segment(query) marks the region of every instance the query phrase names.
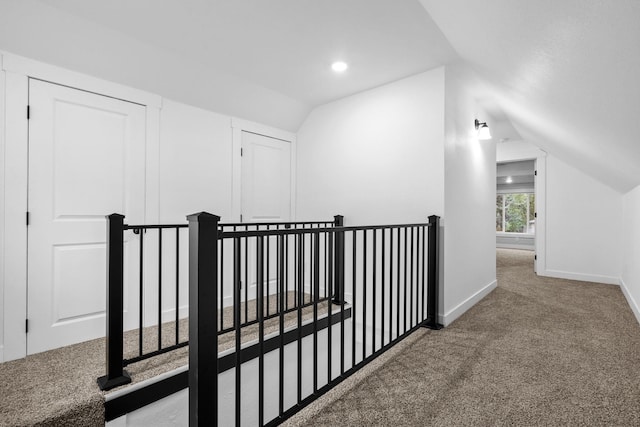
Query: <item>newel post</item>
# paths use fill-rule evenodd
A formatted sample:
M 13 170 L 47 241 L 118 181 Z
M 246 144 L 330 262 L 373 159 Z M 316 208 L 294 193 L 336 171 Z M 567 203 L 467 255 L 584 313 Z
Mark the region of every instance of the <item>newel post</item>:
M 428 245 L 428 266 L 427 289 L 427 319 L 423 326 L 430 329 L 439 329 L 444 328 L 442 324 L 438 323 L 439 299 L 439 261 L 440 249 L 439 245 L 440 237 L 440 217 L 432 214 L 429 218 Z
M 218 259 L 218 224 L 221 217 L 204 212 L 187 216 L 189 224 L 189 426 L 217 426 L 218 414 L 218 354 L 217 325 Z
M 335 234 L 334 267 L 334 283 L 333 304 L 344 304 L 344 275 L 345 271 L 344 260 L 344 252 L 345 246 L 344 231 L 337 231 Z M 344 217 L 341 215 L 334 215 L 334 227 L 344 227 Z
M 106 281 L 106 336 L 105 340 L 106 354 L 106 375 L 96 379 L 101 390 L 108 390 L 131 382 L 130 376 L 123 368 L 123 264 L 124 216 L 114 213 L 106 217 L 107 276 Z

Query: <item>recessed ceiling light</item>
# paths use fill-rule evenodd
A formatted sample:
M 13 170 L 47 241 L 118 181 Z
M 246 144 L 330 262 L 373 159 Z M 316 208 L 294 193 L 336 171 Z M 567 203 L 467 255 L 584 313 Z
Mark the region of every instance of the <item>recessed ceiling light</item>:
M 338 73 L 341 73 L 347 70 L 348 66 L 345 62 L 339 61 L 335 62 L 331 66 L 333 70 L 334 71 Z
M 510 176 L 506 178 L 505 182 L 508 184 L 512 183 L 513 181 L 511 176 Z

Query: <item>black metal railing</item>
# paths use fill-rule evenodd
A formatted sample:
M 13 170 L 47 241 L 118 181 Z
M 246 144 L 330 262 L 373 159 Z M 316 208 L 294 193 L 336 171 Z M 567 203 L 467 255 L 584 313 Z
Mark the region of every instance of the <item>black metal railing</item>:
M 189 425 L 216 425 L 223 416 L 222 424 L 277 425 L 390 348 L 420 326 L 439 330 L 438 316 L 439 217 L 431 216 L 428 223 L 352 227 L 345 227 L 339 214 L 332 222 L 221 224 L 219 217 L 206 213 L 188 216 L 188 225 L 125 225 L 123 215 L 111 214 L 107 220 L 108 251 L 107 328 L 106 375 L 97 381 L 105 390 L 131 381 L 123 366 L 189 345 Z M 138 299 L 132 298 L 139 311 L 128 326 L 123 323 L 124 289 L 137 288 Z M 232 387 L 234 403 L 218 407 L 220 373 L 234 368 L 233 380 L 223 394 L 229 396 Z M 125 329 L 132 329 L 137 342 L 133 357 L 124 358 Z M 241 402 L 254 392 L 256 403 L 248 410 Z M 139 236 L 125 245 L 124 234 L 128 229 Z M 180 310 L 181 301 L 188 302 L 188 318 Z M 124 263 L 126 251 L 136 261 Z M 219 359 L 219 349 L 232 351 Z M 269 380 L 265 374 L 275 372 L 278 378 Z M 246 380 L 255 380 L 255 385 L 247 385 Z
M 218 410 L 218 342 L 210 332 L 218 329 L 218 313 L 205 309 L 216 304 L 220 278 L 218 263 L 211 263 L 212 259 L 219 260 L 218 249 L 228 244 L 232 246 L 233 308 L 235 342 L 234 409 L 230 422 L 228 415 L 224 424 L 277 425 L 387 350 L 420 326 L 438 330 L 438 289 L 439 217 L 431 216 L 428 223 L 378 226 L 343 227 L 342 218 L 335 217 L 337 226 L 329 228 L 225 231 L 218 226 L 219 217 L 205 213 L 189 216 L 190 248 L 190 323 L 198 326 L 189 328 L 189 426 L 216 426 L 221 416 Z M 242 332 L 240 298 L 243 265 L 242 256 L 243 248 L 255 244 L 255 252 L 243 262 L 254 262 L 258 302 L 256 306 L 258 358 L 257 365 L 257 410 L 250 420 L 242 407 L 243 393 L 250 390 L 243 390 Z M 277 383 L 267 389 L 265 383 L 265 337 L 268 316 L 265 312 L 265 284 L 269 281 L 267 248 L 273 244 L 276 248 L 275 278 L 280 308 L 286 308 L 285 291 L 288 282 L 305 291 L 294 293 L 298 301 L 293 322 L 297 337 L 293 343 L 287 344 L 284 338 L 287 325 L 287 310 L 279 309 L 277 317 L 277 368 L 271 366 L 269 372 L 278 371 Z M 304 312 L 304 295 L 309 295 L 313 312 L 306 321 Z M 265 405 L 265 393 L 278 395 L 276 408 Z M 285 388 L 296 390 L 296 399 L 285 404 Z M 336 315 L 339 319 L 336 325 L 326 321 L 326 327 L 319 327 L 321 316 L 333 320 Z M 285 356 L 286 345 L 295 345 L 295 353 Z M 294 380 L 284 372 L 291 365 L 295 371 Z M 313 359 L 309 369 L 302 367 L 306 356 Z M 305 339 L 304 326 L 312 326 L 312 332 Z M 329 299 L 325 307 L 321 307 L 322 299 Z
M 124 216 L 117 214 L 107 215 L 107 246 L 108 250 L 106 356 L 106 375 L 97 380 L 101 388 L 107 390 L 130 382 L 130 378 L 124 368 L 128 365 L 188 346 L 188 276 L 188 224 L 144 225 L 124 225 Z M 233 254 L 226 244 L 220 242 L 217 254 L 219 296 L 216 310 L 219 314 L 218 334 L 232 333 L 237 323 L 242 327 L 257 324 L 258 302 L 256 290 L 250 295 L 250 286 L 245 285 L 243 294 L 236 301 L 228 265 L 232 264 L 228 257 Z M 237 232 L 324 228 L 336 226 L 338 219 L 331 221 L 276 222 L 248 223 L 218 223 L 218 230 Z M 272 288 L 272 280 L 268 280 L 265 292 L 269 297 L 275 292 L 275 297 L 266 298 L 266 320 L 277 317 L 282 309 L 288 314 L 297 308 L 299 301 L 290 294 L 295 295 L 298 289 L 285 288 L 285 303 L 274 307 L 273 300 L 279 301 L 277 295 L 280 289 Z M 249 253 L 256 245 L 245 242 L 240 254 L 244 276 L 240 282 L 241 286 L 250 282 L 253 265 L 249 261 Z M 229 305 L 230 301 L 225 301 L 225 296 L 234 298 L 233 305 L 243 303 L 243 315 L 241 319 L 225 320 L 225 304 Z M 270 277 L 271 255 L 275 251 L 271 244 L 266 246 L 267 277 Z M 131 252 L 125 261 L 125 232 L 132 232 L 138 238 L 129 240 L 127 250 Z M 302 299 L 303 307 L 309 307 L 313 302 Z M 125 311 L 124 302 L 127 298 L 130 305 Z

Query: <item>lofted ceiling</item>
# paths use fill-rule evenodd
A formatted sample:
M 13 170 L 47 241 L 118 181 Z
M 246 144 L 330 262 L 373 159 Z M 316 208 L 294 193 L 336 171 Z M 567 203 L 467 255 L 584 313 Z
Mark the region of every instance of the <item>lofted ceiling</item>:
M 621 192 L 640 184 L 640 0 L 623 0 L 211 0 L 0 0 L 0 49 L 143 89 L 186 103 L 294 131 L 315 106 L 455 61 L 465 63 L 485 82 L 477 100 L 492 117 L 488 118 L 496 139 L 525 140 L 553 154 Z M 332 73 L 329 64 L 340 58 L 351 66 L 342 76 Z
M 423 5 L 457 52 L 491 87 L 491 105 L 496 106 L 522 138 L 559 157 L 620 192 L 627 191 L 640 183 L 640 0 L 490 0 L 480 1 L 458 0 L 420 0 Z

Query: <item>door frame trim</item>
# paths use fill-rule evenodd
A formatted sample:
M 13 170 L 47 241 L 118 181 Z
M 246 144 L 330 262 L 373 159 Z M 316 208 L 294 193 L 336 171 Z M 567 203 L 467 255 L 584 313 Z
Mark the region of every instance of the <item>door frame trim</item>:
M 290 192 L 290 217 L 291 221 L 296 221 L 296 160 L 297 156 L 296 154 L 297 138 L 295 133 L 290 132 L 234 117 L 231 119 L 232 135 L 232 206 L 231 213 L 232 217 L 231 221 L 240 221 L 241 209 L 241 182 L 242 176 L 241 163 L 241 154 L 242 132 L 245 131 L 285 141 L 290 143 L 290 181 L 291 185 Z
M 546 263 L 546 152 L 538 149 L 539 153 L 535 155 L 531 155 L 527 153 L 506 156 L 500 159 L 499 163 L 530 160 L 534 160 L 536 173 L 535 180 L 535 199 L 537 217 L 536 218 L 535 243 L 535 253 L 536 257 L 535 264 L 535 271 L 538 276 L 547 276 Z
M 4 139 L 0 138 L 0 152 L 4 153 L 4 175 L 0 183 L 0 194 L 5 195 L 0 207 L 0 234 L 3 246 L 0 252 L 0 289 L 3 317 L 0 321 L 0 346 L 4 347 L 0 355 L 0 362 L 26 357 L 27 343 L 25 328 L 27 313 L 27 230 L 25 218 L 27 209 L 28 185 L 28 123 L 25 111 L 29 101 L 29 79 L 34 78 L 146 106 L 145 141 L 146 156 L 145 187 L 145 222 L 156 223 L 159 219 L 159 153 L 160 112 L 162 105 L 162 97 L 156 95 L 59 67 L 0 51 L 1 73 L 4 83 L 4 114 L 5 128 Z M 3 94 L 0 90 L 0 99 Z

